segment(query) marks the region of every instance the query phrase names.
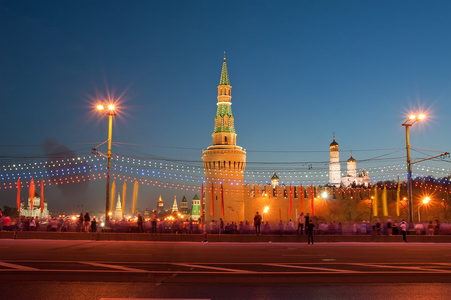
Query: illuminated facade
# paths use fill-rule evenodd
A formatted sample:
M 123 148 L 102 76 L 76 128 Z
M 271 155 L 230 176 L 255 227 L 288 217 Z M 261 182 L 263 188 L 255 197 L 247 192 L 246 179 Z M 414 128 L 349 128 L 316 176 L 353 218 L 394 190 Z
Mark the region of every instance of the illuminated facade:
M 165 206 L 161 196 L 160 194 L 159 199 L 157 203 L 157 210 L 156 208 L 157 215 L 160 215 L 165 214 Z
M 200 219 L 201 215 L 200 214 L 200 208 L 201 202 L 197 194 L 196 193 L 192 200 L 191 218 L 191 219 L 196 221 Z
M 181 203 L 180 212 L 184 215 L 188 215 L 189 211 L 188 204 L 188 202 L 185 196 L 183 196 Z
M 332 143 L 330 145 L 330 153 L 329 174 L 329 184 L 336 187 L 339 187 L 341 182 L 341 169 L 339 159 L 339 145 L 335 140 L 335 135 L 334 135 Z
M 122 220 L 123 218 L 122 210 L 122 206 L 120 196 L 120 194 L 118 194 L 118 198 L 115 210 L 114 209 L 113 218 L 115 220 Z
M 212 135 L 213 141 L 213 145 L 207 148 L 203 153 L 203 164 L 205 175 L 205 187 L 208 192 L 205 193 L 205 198 L 206 222 L 219 219 L 240 220 L 244 220 L 244 201 L 243 196 L 244 172 L 246 164 L 246 152 L 240 147 L 236 145 L 236 136 L 234 124 L 234 119 L 231 108 L 231 87 L 228 75 L 226 61 L 224 56 L 220 81 L 218 86 L 217 107 L 214 130 Z
M 341 185 L 344 187 L 368 187 L 369 185 L 369 176 L 367 172 L 362 168 L 362 169 L 361 173 L 357 174 L 356 160 L 352 157 L 352 153 L 351 152 L 351 156 L 347 161 L 347 175 L 341 178 Z
M 276 174 L 276 172 L 274 172 L 274 174 L 271 179 L 271 184 L 273 188 L 274 188 L 279 185 L 279 178 Z
M 176 199 L 176 196 L 174 196 L 174 200 L 172 208 L 172 213 L 177 213 L 178 211 L 178 207 Z
M 22 201 L 20 204 L 20 210 L 19 215 L 21 216 L 28 217 L 43 218 L 47 218 L 51 215 L 49 215 L 49 211 L 47 206 L 47 202 L 44 202 L 43 208 L 43 212 L 41 214 L 41 198 L 35 196 L 33 199 L 33 204 L 31 207 L 31 198 L 28 198 L 27 206 L 26 207 Z

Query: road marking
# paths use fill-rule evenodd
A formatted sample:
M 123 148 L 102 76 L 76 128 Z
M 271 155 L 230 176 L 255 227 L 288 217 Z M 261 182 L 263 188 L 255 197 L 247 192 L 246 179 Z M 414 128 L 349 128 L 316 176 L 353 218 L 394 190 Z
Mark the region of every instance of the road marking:
M 14 260 L 12 261 L 0 261 L 0 265 L 5 268 L 0 268 L 0 273 L 27 271 L 61 273 L 66 272 L 89 273 L 131 273 L 166 274 L 188 274 L 207 274 L 234 275 L 240 274 L 257 275 L 282 275 L 287 274 L 300 275 L 319 274 L 317 275 L 334 274 L 348 274 L 352 275 L 365 274 L 404 274 L 408 272 L 411 274 L 430 274 L 434 273 L 447 274 L 451 274 L 451 263 L 443 262 L 415 263 L 263 263 L 200 263 L 150 262 L 116 262 L 66 261 Z M 28 263 L 59 263 L 60 269 L 41 269 L 20 265 Z M 152 270 L 152 266 L 158 265 L 179 266 L 190 268 L 189 270 Z M 82 265 L 89 265 L 100 269 L 71 269 L 74 263 Z M 264 266 L 269 266 L 283 268 L 278 271 L 265 271 Z M 368 269 L 358 270 L 353 270 L 356 266 L 365 267 Z M 136 268 L 123 266 L 118 264 L 134 265 Z M 229 264 L 232 268 L 226 268 Z M 256 271 L 248 270 L 254 268 Z M 68 264 L 65 268 L 64 264 Z M 216 265 L 225 266 L 220 267 Z
M 245 274 L 253 273 L 257 273 L 253 271 L 242 270 L 238 269 L 224 268 L 209 266 L 193 264 L 176 263 L 172 263 L 172 265 L 184 266 L 188 267 L 199 268 L 211 269 L 214 270 L 223 271 L 235 273 L 247 273 Z
M 434 269 L 418 267 L 406 266 L 387 265 L 381 264 L 376 264 L 352 263 L 348 263 L 351 265 L 365 266 L 379 268 L 389 268 L 409 270 L 426 271 L 433 273 L 435 272 L 442 273 L 451 273 L 451 271 L 448 270 Z
M 280 255 L 283 257 L 287 257 L 285 256 L 292 257 L 290 256 L 306 257 L 323 257 L 327 255 L 323 255 L 307 254 L 287 254 L 285 255 Z
M 133 272 L 144 273 L 148 273 L 148 271 L 140 269 L 130 268 L 122 266 L 107 264 L 98 263 L 92 262 L 78 262 L 80 263 L 95 266 L 108 268 L 121 270 L 124 271 Z
M 35 268 L 19 265 L 4 262 L 0 262 L 0 265 L 6 267 L 11 268 L 16 270 L 25 271 L 38 271 L 40 270 Z
M 323 273 L 327 273 L 327 271 L 333 272 L 346 273 L 362 273 L 358 271 L 348 270 L 344 270 L 328 268 L 324 268 L 312 267 L 295 265 L 280 264 L 268 263 L 266 264 L 262 264 L 264 265 L 273 266 L 290 268 L 305 269 L 317 270 L 326 271 Z

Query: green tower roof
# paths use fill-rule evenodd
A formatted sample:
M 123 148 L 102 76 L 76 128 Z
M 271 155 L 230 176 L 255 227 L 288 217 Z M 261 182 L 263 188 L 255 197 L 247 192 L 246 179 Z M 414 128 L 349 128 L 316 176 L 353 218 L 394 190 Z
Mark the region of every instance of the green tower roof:
M 227 69 L 226 60 L 225 56 L 224 59 L 222 69 L 220 81 L 220 85 L 230 85 L 229 80 Z

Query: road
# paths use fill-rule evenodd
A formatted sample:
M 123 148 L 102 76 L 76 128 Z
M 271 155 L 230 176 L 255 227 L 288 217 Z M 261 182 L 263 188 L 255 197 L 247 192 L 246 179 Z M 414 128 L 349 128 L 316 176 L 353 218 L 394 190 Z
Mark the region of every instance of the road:
M 324 243 L 312 245 L 293 243 L 217 243 L 163 242 L 71 241 L 37 240 L 0 240 L 0 281 L 2 299 L 68 299 L 149 298 L 208 299 L 383 299 L 392 298 L 427 299 L 447 299 L 451 293 L 451 244 L 391 243 Z

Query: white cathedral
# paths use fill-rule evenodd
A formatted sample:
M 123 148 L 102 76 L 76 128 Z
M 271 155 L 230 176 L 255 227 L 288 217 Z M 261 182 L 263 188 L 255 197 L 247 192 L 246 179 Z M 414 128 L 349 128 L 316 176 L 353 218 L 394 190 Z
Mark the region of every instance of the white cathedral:
M 369 175 L 362 167 L 362 171 L 358 174 L 357 173 L 356 160 L 351 156 L 347 161 L 347 175 L 342 178 L 341 172 L 341 168 L 339 158 L 339 144 L 335 140 L 335 135 L 331 144 L 330 145 L 330 153 L 329 176 L 329 184 L 336 187 L 355 187 L 360 186 L 369 187 Z
M 50 216 L 49 211 L 47 206 L 47 202 L 44 202 L 42 214 L 41 211 L 41 197 L 36 194 L 34 198 L 33 199 L 29 198 L 28 199 L 27 207 L 22 201 L 20 204 L 20 209 L 19 216 L 29 217 L 42 218 L 47 218 Z M 31 202 L 32 200 L 33 201 L 33 205 L 31 207 Z

